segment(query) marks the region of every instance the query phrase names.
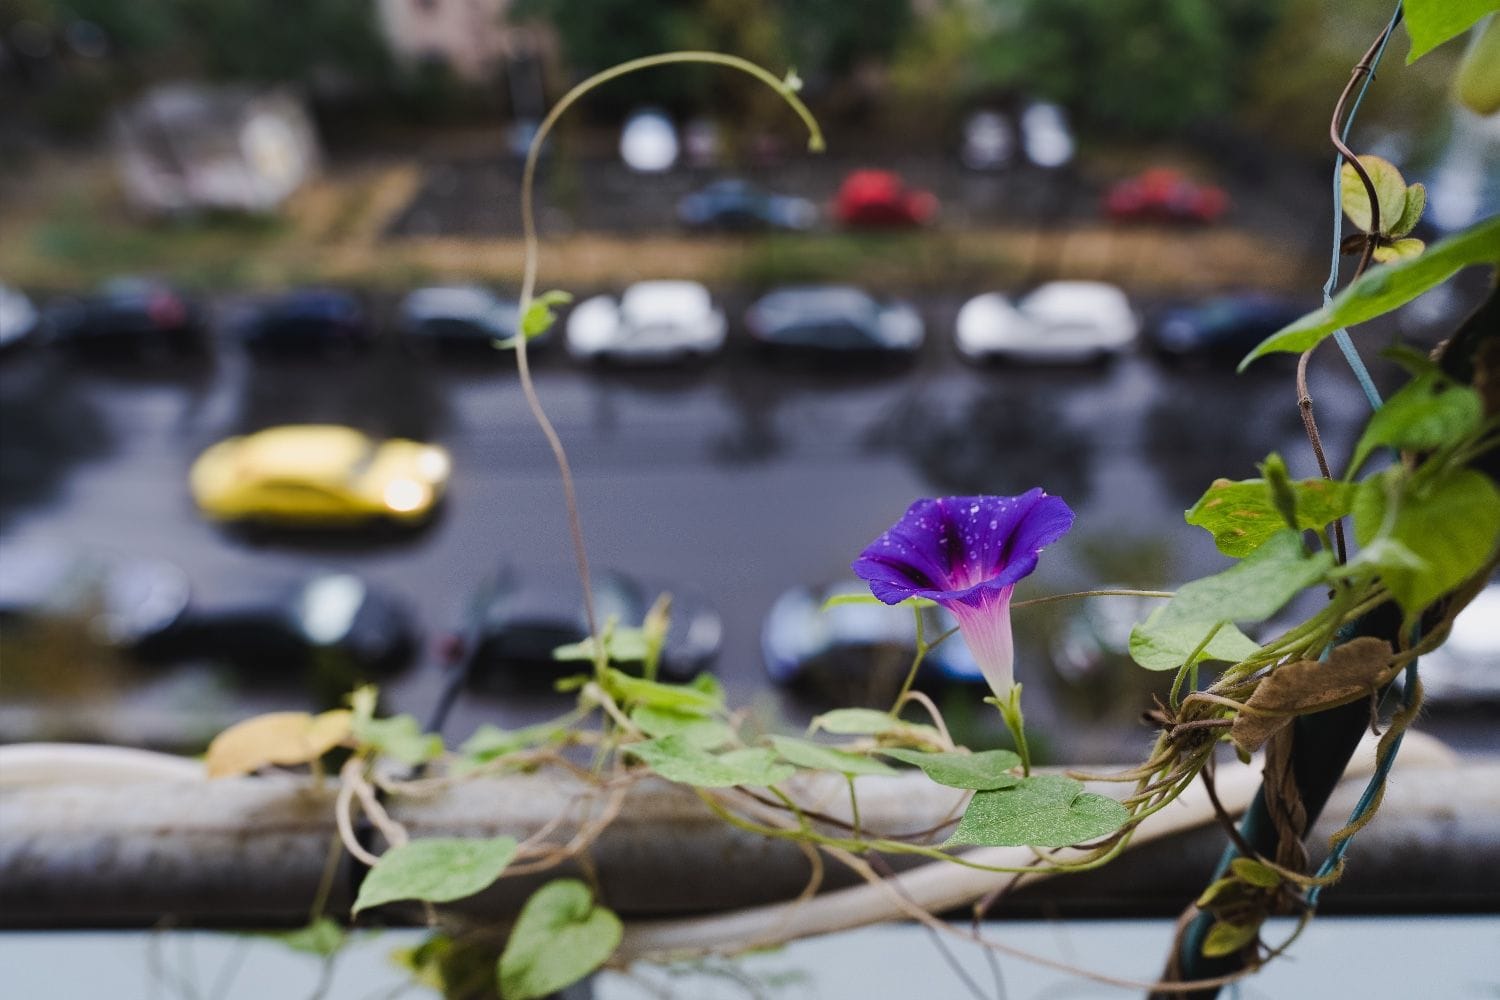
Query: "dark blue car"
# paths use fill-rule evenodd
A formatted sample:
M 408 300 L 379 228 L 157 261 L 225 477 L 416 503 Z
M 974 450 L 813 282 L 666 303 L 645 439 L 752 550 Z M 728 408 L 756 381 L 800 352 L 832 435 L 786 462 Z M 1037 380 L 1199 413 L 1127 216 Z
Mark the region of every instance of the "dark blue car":
M 1212 298 L 1195 305 L 1168 310 L 1149 330 L 1150 341 L 1157 354 L 1172 360 L 1186 360 L 1197 357 L 1217 361 L 1237 361 L 1267 337 L 1293 322 L 1312 309 L 1313 304 L 1303 300 L 1284 298 L 1265 293 L 1246 293 Z
M 361 300 L 351 293 L 332 289 L 301 289 L 285 293 L 264 304 L 244 327 L 244 342 L 249 349 L 260 352 L 343 354 L 368 346 L 373 339 L 373 331 Z
M 726 179 L 713 182 L 700 191 L 685 196 L 677 203 L 678 220 L 685 226 L 692 229 L 734 231 L 738 232 L 771 229 L 802 231 L 812 228 L 816 224 L 818 214 L 816 206 L 806 199 L 767 192 L 743 180 Z

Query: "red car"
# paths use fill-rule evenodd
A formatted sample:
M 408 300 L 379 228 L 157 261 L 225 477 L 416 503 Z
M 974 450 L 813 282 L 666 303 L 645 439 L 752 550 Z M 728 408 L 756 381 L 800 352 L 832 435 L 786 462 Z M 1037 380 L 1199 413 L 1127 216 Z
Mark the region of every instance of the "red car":
M 1104 203 L 1105 212 L 1114 221 L 1154 221 L 1210 223 L 1219 220 L 1229 208 L 1229 196 L 1219 187 L 1197 183 L 1172 168 L 1151 168 L 1136 177 L 1117 182 L 1107 193 Z
M 880 170 L 857 170 L 848 175 L 839 189 L 833 209 L 835 217 L 840 224 L 851 227 L 891 227 L 918 226 L 928 223 L 936 214 L 939 202 L 931 192 L 910 189 L 897 173 Z

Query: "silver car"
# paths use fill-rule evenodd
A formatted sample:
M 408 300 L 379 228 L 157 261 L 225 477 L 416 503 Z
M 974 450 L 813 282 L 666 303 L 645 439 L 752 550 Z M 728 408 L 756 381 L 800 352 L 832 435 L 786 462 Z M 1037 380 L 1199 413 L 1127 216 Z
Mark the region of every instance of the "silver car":
M 569 314 L 566 326 L 566 341 L 569 353 L 578 360 L 649 364 L 709 358 L 723 347 L 726 333 L 726 318 L 703 285 L 688 281 L 648 281 L 631 285 L 618 300 L 611 296 L 597 296 L 581 302 Z
M 969 360 L 1005 359 L 1051 363 L 1073 363 L 1099 360 L 1122 352 L 1136 341 L 1140 325 L 1123 291 L 1109 284 L 1087 281 L 1059 281 L 1042 285 L 1015 304 L 1000 293 L 986 293 L 970 300 L 959 311 L 954 335 L 960 353 Z

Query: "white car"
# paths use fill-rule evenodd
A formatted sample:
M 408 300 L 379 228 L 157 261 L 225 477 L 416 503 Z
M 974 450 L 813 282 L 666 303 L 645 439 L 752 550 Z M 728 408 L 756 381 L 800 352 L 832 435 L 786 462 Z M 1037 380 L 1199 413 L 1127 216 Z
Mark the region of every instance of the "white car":
M 581 302 L 569 314 L 566 327 L 566 342 L 570 355 L 579 360 L 646 364 L 703 359 L 721 350 L 726 336 L 726 318 L 703 285 L 687 281 L 648 281 L 631 285 L 619 300 L 611 296 L 598 296 Z
M 967 301 L 957 316 L 955 333 L 958 349 L 968 360 L 979 361 L 998 358 L 1051 363 L 1094 361 L 1118 354 L 1135 342 L 1139 332 L 1139 322 L 1123 292 L 1110 284 L 1085 281 L 1061 281 L 1044 284 L 1014 304 L 1000 293 L 987 293 Z
M 0 350 L 20 343 L 36 331 L 40 321 L 40 315 L 28 297 L 20 291 L 0 283 Z

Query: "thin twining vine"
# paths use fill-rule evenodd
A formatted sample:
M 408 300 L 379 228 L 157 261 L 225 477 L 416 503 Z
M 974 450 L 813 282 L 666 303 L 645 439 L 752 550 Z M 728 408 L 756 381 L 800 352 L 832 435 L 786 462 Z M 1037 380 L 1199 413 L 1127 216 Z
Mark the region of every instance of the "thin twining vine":
M 536 230 L 534 200 L 535 172 L 544 143 L 561 116 L 587 93 L 611 81 L 636 72 L 674 64 L 693 63 L 724 66 L 747 74 L 773 88 L 801 119 L 809 131 L 808 149 L 813 152 L 824 151 L 824 138 L 816 119 L 797 94 L 801 84 L 794 71 L 779 79 L 755 63 L 739 57 L 710 51 L 680 51 L 634 59 L 597 73 L 574 86 L 548 112 L 529 145 L 522 178 L 521 209 L 524 249 L 524 267 L 518 310 L 523 319 L 523 329 L 515 344 L 519 380 L 530 412 L 546 438 L 558 468 L 577 570 L 582 581 L 586 622 L 591 636 L 601 635 L 593 598 L 588 558 L 570 463 L 563 443 L 542 406 L 531 375 L 527 346 L 528 334 L 540 333 L 545 324 L 531 332 L 525 328 L 532 320 L 540 248 Z M 543 296 L 543 310 L 554 301 Z M 602 658 L 595 661 L 602 670 Z M 551 322 L 549 314 L 541 323 Z
M 1365 428 L 1343 477 L 1293 480 L 1280 456 L 1268 456 L 1257 479 L 1215 482 L 1187 514 L 1235 564 L 1174 591 L 1098 590 L 1011 603 L 1014 588 L 1073 524 L 1073 510 L 1038 488 L 1018 496 L 920 499 L 851 564 L 872 595 L 837 599 L 911 605 L 918 635 L 914 659 L 890 710 L 837 709 L 817 717 L 803 738 L 758 733 L 707 675 L 685 685 L 655 680 L 669 622 L 668 603 L 658 602 L 640 625 L 595 619 L 584 539 L 566 450 L 539 403 L 528 365 L 526 338 L 546 330 L 562 293 L 534 296 L 538 253 L 532 203 L 538 151 L 561 114 L 591 89 L 626 73 L 674 63 L 703 62 L 743 71 L 775 88 L 808 124 L 812 149 L 823 145 L 816 123 L 797 97 L 795 75 L 780 79 L 746 61 L 714 53 L 670 53 L 617 66 L 574 87 L 544 120 L 528 154 L 522 186 L 526 257 L 517 356 L 523 391 L 556 457 L 589 620 L 590 638 L 553 654 L 593 669 L 559 686 L 577 693 L 577 707 L 559 720 L 510 732 L 485 725 L 452 752 L 409 717 L 376 718 L 374 690 L 355 691 L 349 707 L 315 716 L 286 713 L 249 720 L 218 736 L 206 757 L 211 775 L 247 774 L 267 765 L 312 764 L 337 747 L 353 751 L 340 769 L 334 820 L 346 851 L 368 867 L 353 913 L 399 901 L 418 901 L 439 942 L 451 922 L 437 906 L 479 891 L 497 879 L 577 865 L 586 881 L 560 877 L 543 885 L 524 906 L 496 967 L 497 982 L 509 1000 L 546 996 L 611 960 L 624 928 L 602 898 L 588 853 L 647 777 L 685 785 L 708 811 L 738 830 L 795 844 L 809 859 L 810 877 L 795 906 L 818 907 L 826 855 L 860 875 L 915 920 L 953 934 L 860 855 L 903 855 L 968 870 L 1018 878 L 1092 870 L 1110 861 L 1200 779 L 1205 784 L 1208 818 L 1232 825 L 1214 777 L 1217 749 L 1227 742 L 1242 759 L 1275 742 L 1293 718 L 1372 698 L 1404 671 L 1413 682 L 1405 708 L 1392 719 L 1378 747 L 1378 777 L 1421 702 L 1412 663 L 1444 640 L 1456 617 L 1500 567 L 1500 489 L 1471 465 L 1500 445 L 1500 414 L 1486 411 L 1484 397 L 1412 351 L 1393 355 L 1413 376 Z M 1163 601 L 1131 634 L 1130 653 L 1140 667 L 1172 675 L 1165 699 L 1147 714 L 1159 731 L 1141 765 L 1109 775 L 1031 773 L 1015 669 L 1010 612 L 1050 601 L 1114 596 Z M 1424 195 L 1382 160 L 1351 160 L 1369 204 L 1344 203 L 1392 261 L 1383 273 L 1362 274 L 1322 309 L 1269 338 L 1247 360 L 1279 350 L 1305 355 L 1333 331 L 1398 308 L 1467 263 L 1500 264 L 1500 220 L 1490 219 L 1408 261 L 1423 248 L 1401 237 L 1420 215 Z M 1261 944 L 1260 924 L 1276 908 L 1310 918 L 1318 891 L 1340 878 L 1343 862 L 1309 876 L 1231 833 L 1242 856 L 1196 903 L 1214 921 L 1202 953 L 1244 957 L 1236 973 L 1176 983 L 1136 983 L 1069 968 L 1090 978 L 1167 993 L 1196 991 L 1240 979 L 1287 947 Z M 523 840 L 412 838 L 381 800 L 417 797 L 470 777 L 540 771 L 573 780 L 572 804 Z M 954 617 L 1020 753 L 958 747 L 933 701 L 913 686 L 926 656 L 955 630 L 928 638 L 925 614 L 935 604 Z M 887 831 L 860 806 L 857 779 L 894 774 L 907 765 L 952 793 L 948 815 L 918 831 Z M 1304 591 L 1329 595 L 1319 611 L 1262 642 L 1238 627 L 1270 620 Z M 1388 606 L 1403 620 L 1394 638 L 1345 638 L 1350 627 Z M 379 854 L 356 836 L 357 809 L 386 842 Z M 1367 474 L 1369 457 L 1381 450 L 1401 452 L 1405 460 Z M 1128 785 L 1113 798 L 1084 790 L 1084 780 Z M 403 779 L 401 771 L 442 759 L 446 769 Z M 1374 813 L 1372 806 L 1335 837 L 1340 846 Z M 974 930 L 957 936 L 1014 954 Z M 1358 549 L 1351 555 L 1340 527 L 1349 517 Z M 847 794 L 847 816 L 839 813 L 830 790 Z M 1211 683 L 1201 683 L 1208 664 L 1222 664 Z M 769 925 L 747 940 L 774 939 Z

